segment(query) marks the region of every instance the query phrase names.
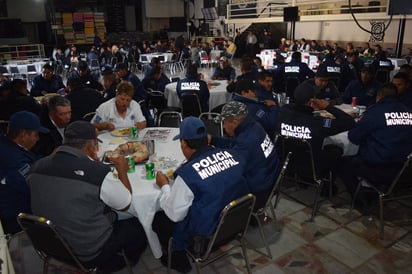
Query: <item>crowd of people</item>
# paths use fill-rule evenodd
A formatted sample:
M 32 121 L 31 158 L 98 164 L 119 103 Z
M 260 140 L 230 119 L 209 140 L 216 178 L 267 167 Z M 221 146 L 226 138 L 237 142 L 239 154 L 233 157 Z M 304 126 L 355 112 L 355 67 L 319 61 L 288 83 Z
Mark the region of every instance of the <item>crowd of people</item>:
M 412 67 L 406 64 L 388 82 L 380 83 L 376 77 L 377 70 L 393 71 L 393 66 L 383 50 L 378 50 L 375 61 L 367 67 L 350 44 L 344 50 L 335 45 L 329 47 L 327 41 L 319 45 L 315 40 L 308 44 L 304 38 L 294 45 L 283 39 L 279 48 L 294 50 L 290 63 L 278 56 L 271 71 L 263 68 L 261 60 L 255 55 L 257 37 L 250 31 L 244 44 L 247 55 L 240 59 L 240 76 L 229 62 L 236 53 L 236 39 L 226 39 L 227 47 L 218 58 L 218 64 L 211 73 L 211 79 L 228 81 L 227 92 L 232 92 L 232 100 L 214 110 L 209 109 L 210 90 L 198 70 L 199 54 L 191 55 L 191 49 L 197 48 L 197 43 L 186 44 L 182 35 L 169 44 L 158 40 L 155 44 L 124 44 L 108 46 L 94 45 L 83 61 L 72 46 L 67 56 L 58 48 L 52 58 L 67 64 L 76 64 L 76 68 L 67 75 L 66 86 L 50 64 L 43 65 L 41 74 L 33 78 L 30 93 L 22 79 L 2 80 L 0 87 L 1 118 L 10 122 L 0 141 L 0 217 L 6 233 L 15 233 L 20 230 L 15 217 L 20 212 L 33 213 L 53 220 L 82 262 L 89 267 L 97 266 L 113 270 L 119 269 L 124 263 L 118 251 L 123 250 L 130 261 L 135 263 L 146 247 L 146 235 L 137 217 L 118 221 L 116 212 L 127 210 L 131 204 L 132 188 L 126 172 L 127 163 L 123 155 L 112 159 L 116 172 L 100 162 L 97 156 L 100 131 L 111 131 L 117 128 L 132 127 L 143 128 L 156 126 L 150 107 L 150 89 L 163 92 L 169 81 L 158 58 L 153 58 L 141 81 L 129 68 L 128 62 L 138 62 L 138 56 L 144 52 L 174 50 L 192 60 L 187 64 L 186 77 L 177 81 L 176 90 L 179 98 L 187 92 L 197 93 L 202 112 L 219 111 L 226 136 L 212 136 L 207 133 L 205 124 L 197 117 L 186 117 L 181 124 L 177 139 L 187 161 L 176 170 L 174 184 L 170 184 L 167 176 L 158 171 L 155 181 L 160 189 L 160 206 L 163 211 L 156 214 L 152 228 L 158 235 L 164 252 L 161 262 L 167 266 L 167 247 L 169 239 L 173 235 L 174 246 L 172 268 L 186 274 L 192 268 L 184 253 L 192 236 L 210 236 L 215 229 L 219 212 L 229 201 L 251 192 L 256 196 L 256 208 L 263 207 L 279 173 L 281 159 L 274 143 L 277 135 L 290 136 L 305 139 L 311 144 L 320 177 L 332 170 L 343 182 L 352 195 L 360 177 L 377 184 L 388 184 L 412 151 Z M 323 146 L 324 138 L 346 131 L 352 143 L 359 145 L 359 154 L 349 157 L 343 157 L 341 148 L 331 145 Z M 222 171 L 206 178 L 199 176 L 200 161 L 211 157 L 224 158 L 230 165 Z M 315 73 L 302 60 L 301 51 L 324 51 L 326 56 Z M 334 106 L 341 103 L 352 103 L 354 96 L 358 104 L 369 107 L 358 120 Z M 105 66 L 100 75 L 92 73 L 90 61 L 96 59 Z M 314 110 L 327 110 L 334 118 L 313 115 Z M 366 42 L 362 55 L 374 55 L 373 51 Z M 278 99 L 285 91 L 290 98 L 290 104 Z M 288 92 L 289 79 L 297 80 L 295 88 Z M 268 46 L 273 43 L 267 32 L 263 44 Z M 202 50 L 213 50 L 216 45 L 212 43 Z M 35 100 L 36 95 L 45 97 L 40 103 Z M 369 205 L 370 197 L 364 203 L 363 211 Z M 89 121 L 84 118 L 90 113 L 94 113 Z

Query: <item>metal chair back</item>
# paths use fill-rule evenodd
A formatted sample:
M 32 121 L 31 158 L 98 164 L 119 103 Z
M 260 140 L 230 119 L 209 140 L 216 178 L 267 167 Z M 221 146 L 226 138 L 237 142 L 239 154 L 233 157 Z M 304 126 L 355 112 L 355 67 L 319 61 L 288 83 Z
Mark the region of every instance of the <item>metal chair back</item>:
M 207 112 L 205 112 L 200 114 L 199 118 L 203 121 L 206 127 L 208 134 L 210 134 L 213 136 L 223 136 L 223 128 L 221 116 L 219 113 Z
M 183 120 L 180 112 L 172 111 L 163 111 L 159 116 L 159 118 L 158 123 L 159 127 L 174 127 L 178 128 Z
M 182 94 L 180 98 L 182 109 L 182 114 L 183 118 L 190 116 L 199 117 L 202 111 L 201 112 L 201 107 L 198 95 L 196 93 L 188 92 L 187 92 Z

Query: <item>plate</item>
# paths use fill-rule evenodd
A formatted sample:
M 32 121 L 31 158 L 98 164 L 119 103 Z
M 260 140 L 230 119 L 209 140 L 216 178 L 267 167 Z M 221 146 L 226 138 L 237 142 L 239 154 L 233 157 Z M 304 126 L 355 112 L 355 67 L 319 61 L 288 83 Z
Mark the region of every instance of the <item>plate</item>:
M 131 135 L 131 128 L 123 128 L 121 129 L 113 130 L 111 133 L 112 136 L 119 137 L 126 137 Z

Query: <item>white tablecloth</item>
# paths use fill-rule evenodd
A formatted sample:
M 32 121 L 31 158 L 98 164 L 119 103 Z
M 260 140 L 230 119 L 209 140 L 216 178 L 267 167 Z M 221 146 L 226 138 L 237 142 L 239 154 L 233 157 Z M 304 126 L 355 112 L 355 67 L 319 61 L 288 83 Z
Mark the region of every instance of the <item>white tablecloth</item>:
M 159 200 L 160 190 L 156 184 L 154 179 L 148 181 L 145 177 L 145 173 L 144 164 L 137 164 L 135 172 L 128 175 L 132 188 L 132 202 L 128 212 L 132 215 L 137 217 L 145 230 L 147 238 L 153 254 L 155 258 L 160 258 L 162 254 L 161 246 L 157 235 L 152 229 L 152 224 L 155 213 L 160 210 Z M 170 133 L 165 141 L 159 141 L 155 140 L 155 152 L 157 158 L 166 157 L 177 160 L 177 163 L 182 163 L 184 156 L 180 148 L 180 144 L 178 140 L 174 141 L 171 139 L 180 132 L 178 128 L 170 128 Z M 109 142 L 114 139 L 120 137 L 113 137 L 110 133 L 106 133 L 100 134 L 99 137 L 103 142 L 100 147 L 99 152 L 99 156 L 103 155 L 105 151 L 114 149 L 119 145 L 116 144 L 109 145 Z M 147 128 L 140 131 L 138 140 L 142 139 L 148 130 L 153 129 L 168 129 L 166 128 Z M 124 141 L 132 141 L 130 138 L 123 137 Z
M 0 269 L 0 273 L 9 274 L 13 274 L 15 273 L 13 265 L 8 248 L 6 236 L 5 237 L 4 232 L 1 223 L 0 224 Z
M 43 61 L 36 61 L 38 62 L 34 62 L 25 64 L 16 64 L 10 63 L 6 65 L 7 68 L 10 73 L 10 67 L 17 67 L 19 71 L 20 74 L 27 74 L 27 66 L 30 65 L 34 65 L 36 69 L 36 71 L 39 75 L 41 73 L 43 65 L 47 63 Z
M 170 62 L 172 58 L 173 54 L 174 53 L 150 53 L 148 54 L 141 54 L 139 58 L 139 61 L 142 62 L 142 56 L 146 56 L 148 61 L 149 62 L 150 62 L 152 58 L 161 56 L 165 56 L 164 57 L 165 62 Z
M 227 102 L 231 99 L 232 94 L 231 94 L 226 91 L 227 83 L 225 79 L 220 81 L 212 81 L 212 86 L 209 90 L 210 92 L 209 105 L 209 109 L 211 110 L 216 107 Z M 176 90 L 177 82 L 169 83 L 165 88 L 165 97 L 167 100 L 167 105 L 170 107 L 180 107 L 180 100 L 177 94 Z
M 350 141 L 348 138 L 348 131 L 346 131 L 335 135 L 331 136 L 325 138 L 324 141 L 323 145 L 326 146 L 324 145 L 332 144 L 342 148 L 343 152 L 343 156 L 352 156 L 357 154 L 359 149 L 359 146 L 352 143 Z

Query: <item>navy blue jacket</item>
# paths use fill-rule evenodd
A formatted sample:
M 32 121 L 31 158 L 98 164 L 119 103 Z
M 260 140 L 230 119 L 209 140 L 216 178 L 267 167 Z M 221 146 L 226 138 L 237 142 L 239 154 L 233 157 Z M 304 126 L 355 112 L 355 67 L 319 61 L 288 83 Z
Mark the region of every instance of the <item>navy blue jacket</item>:
M 146 76 L 142 81 L 142 84 L 145 90 L 147 90 L 152 89 L 152 90 L 164 92 L 165 90 L 165 86 L 170 83 L 170 81 L 162 72 L 162 74 L 159 80 L 155 80 L 150 78 L 150 76 Z
M 247 194 L 249 191 L 244 172 L 246 161 L 234 150 L 207 147 L 197 151 L 187 162 L 177 169 L 175 173 L 183 179 L 194 195 L 194 199 L 186 217 L 180 222 L 177 223 L 174 229 L 174 249 L 181 250 L 189 246 L 190 240 L 195 236 L 209 236 L 214 233 L 220 213 L 225 206 L 233 200 Z M 206 162 L 208 166 L 204 166 Z
M 67 78 L 67 82 L 69 82 L 71 78 L 78 78 L 81 80 L 81 84 L 89 86 L 91 88 L 101 91 L 104 89 L 102 85 L 102 84 L 99 83 L 97 79 L 94 75 L 90 73 L 90 71 L 86 74 L 82 76 L 79 75 L 78 71 L 72 71 Z
M 28 174 L 31 167 L 37 159 L 37 156 L 33 153 L 26 150 L 4 136 L 0 136 L 0 141 L 0 217 L 6 219 L 15 219 L 20 212 L 31 213 L 30 198 L 30 189 L 26 181 L 26 177 Z
M 282 65 L 280 69 L 281 75 L 284 80 L 289 77 L 297 77 L 301 83 L 307 79 L 309 78 L 313 78 L 315 74 L 314 73 L 308 66 L 306 63 L 303 63 L 299 61 L 297 61 L 293 60 L 289 62 Z
M 315 81 L 314 79 L 309 79 L 304 82 L 316 88 L 317 92 L 316 94 L 316 98 L 322 99 L 337 100 L 337 102 L 340 96 L 340 95 L 338 90 L 334 83 L 329 81 L 328 84 L 325 89 L 320 89 L 316 86 Z
M 274 97 L 274 94 L 270 91 L 265 90 L 264 88 L 260 87 L 257 91 L 257 93 L 256 94 L 258 99 L 263 101 L 264 100 L 269 100 L 276 101 Z
M 146 91 L 138 77 L 134 74 L 130 72 L 128 72 L 126 76 L 123 78 L 121 78 L 121 80 L 125 80 L 130 82 L 133 84 L 135 91 L 133 98 L 135 100 L 138 102 L 142 100 L 147 100 L 148 96 Z
M 410 109 L 412 109 L 412 88 L 410 87 L 407 91 L 402 94 L 399 94 L 398 97 L 400 101 Z
M 81 120 L 84 115 L 91 112 L 95 112 L 99 105 L 103 102 L 103 98 L 101 94 L 97 90 L 89 88 L 85 84 L 75 88 L 70 91 L 70 92 L 66 97 L 71 103 L 71 108 L 72 112 L 71 117 L 71 121 Z
M 342 75 L 342 66 L 334 61 L 335 60 L 324 60 L 323 62 L 319 64 L 319 66 L 318 70 L 323 70 L 327 71 L 328 76 L 331 77 L 336 77 L 340 79 Z
M 405 161 L 406 157 L 412 152 L 412 111 L 403 104 L 395 97 L 385 97 L 375 104 L 368 108 L 361 118 L 356 127 L 349 131 L 348 137 L 352 143 L 359 145 L 359 156 L 368 163 L 373 164 L 399 164 Z
M 60 89 L 65 87 L 60 76 L 56 75 L 53 75 L 51 80 L 50 81 L 43 78 L 42 75 L 38 75 L 32 79 L 32 87 L 30 91 L 31 96 L 39 96 L 43 95 L 41 93 L 42 91 L 46 91 L 48 93 L 55 93 Z
M 179 97 L 179 98 L 185 93 L 195 93 L 198 95 L 200 103 L 202 110 L 202 112 L 208 112 L 209 108 L 209 101 L 210 93 L 207 85 L 205 81 L 201 80 L 196 77 L 187 76 L 187 77 L 177 82 L 176 90 Z
M 235 130 L 235 138 L 216 137 L 212 137 L 211 144 L 223 148 L 232 148 L 243 155 L 243 156 L 248 162 L 246 166 L 246 172 L 245 174 L 251 193 L 257 193 L 269 190 L 273 186 L 279 170 L 279 162 L 275 148 L 269 137 L 261 125 L 251 118 L 248 117 L 239 124 Z
M 368 85 L 364 85 L 360 80 L 354 80 L 349 83 L 349 84 L 345 90 L 345 92 L 343 96 L 343 103 L 347 104 L 351 104 L 352 100 L 352 96 L 357 98 L 357 104 L 360 105 L 368 106 L 374 104 L 376 100 L 376 94 L 379 87 L 379 83 L 373 79 Z
M 267 133 L 271 139 L 274 137 L 278 120 L 278 116 L 279 108 L 276 106 L 267 106 L 261 102 L 256 99 L 256 100 L 242 96 L 236 93 L 232 99 L 232 100 L 244 103 L 248 109 L 248 115 L 255 120 L 260 123 Z

